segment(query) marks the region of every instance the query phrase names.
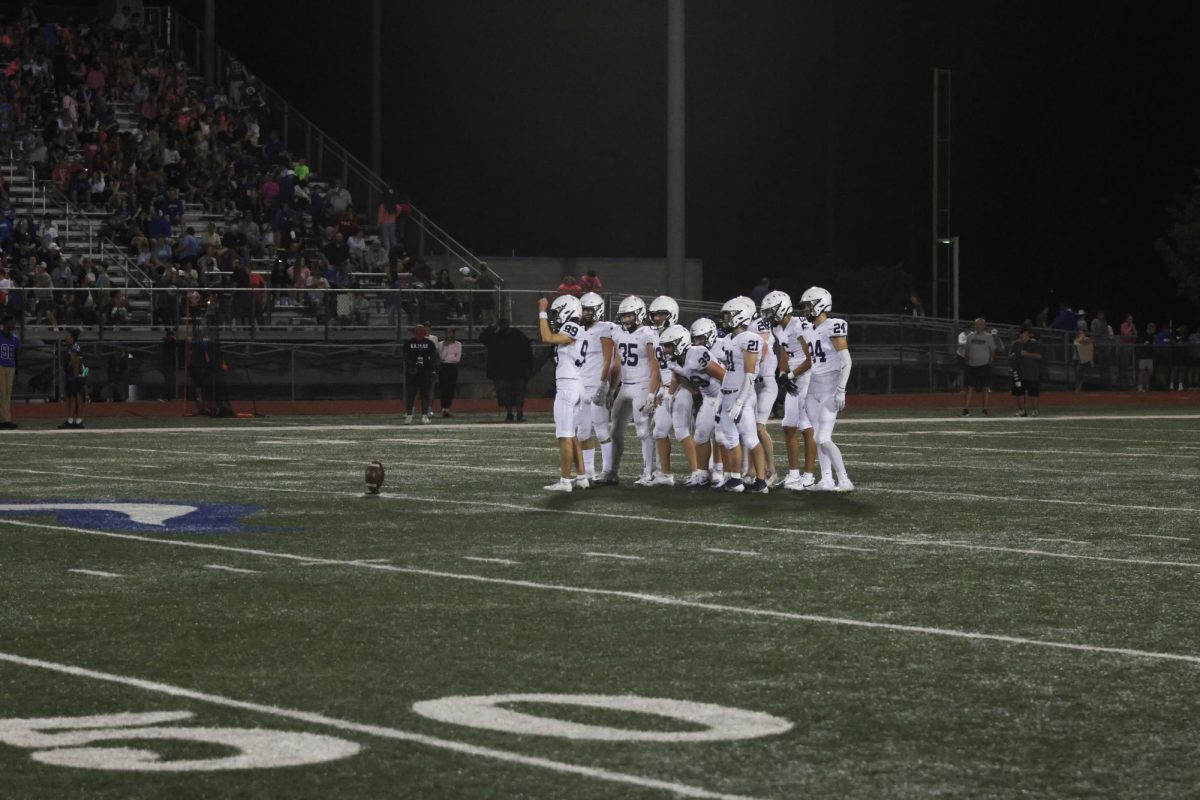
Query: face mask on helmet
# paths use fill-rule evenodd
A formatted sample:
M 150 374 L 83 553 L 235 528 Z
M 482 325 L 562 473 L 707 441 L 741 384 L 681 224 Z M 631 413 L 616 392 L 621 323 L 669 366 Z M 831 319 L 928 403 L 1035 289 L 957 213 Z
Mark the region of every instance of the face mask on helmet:
M 638 316 L 632 312 L 630 312 L 618 315 L 618 324 L 627 331 L 632 332 L 636 330 L 639 326 Z
M 596 310 L 593 308 L 588 306 L 584 306 L 581 315 L 581 321 L 585 327 L 590 327 L 596 320 Z
M 656 329 L 662 330 L 669 324 L 671 316 L 669 312 L 663 311 L 655 311 L 651 313 L 651 319 L 653 324 Z

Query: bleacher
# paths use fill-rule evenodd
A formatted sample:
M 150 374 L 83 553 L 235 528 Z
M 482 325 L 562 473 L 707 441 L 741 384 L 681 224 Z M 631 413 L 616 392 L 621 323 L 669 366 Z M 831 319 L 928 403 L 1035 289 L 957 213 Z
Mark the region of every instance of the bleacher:
M 392 275 L 357 261 L 347 271 L 346 279 L 357 291 L 343 292 L 327 303 L 307 300 L 320 295 L 320 284 L 272 295 L 268 313 L 254 323 L 253 330 L 328 337 L 330 329 L 376 338 L 394 339 L 414 322 L 434 317 L 437 324 L 468 324 L 458 306 L 471 307 L 472 297 L 442 306 L 436 293 L 399 299 L 387 297 L 383 289 L 414 289 L 413 275 L 405 273 L 405 263 L 416 264 L 426 258 L 429 270 L 464 265 L 478 273 L 488 268 L 414 207 L 409 228 L 419 233 L 413 262 L 400 261 Z M 106 208 L 86 209 L 68 200 L 61 171 L 54 180 L 35 180 L 32 166 L 26 160 L 32 132 L 47 124 L 47 110 L 35 108 L 9 142 L 5 170 L 10 195 L 18 216 L 29 216 L 40 222 L 44 213 L 58 227 L 60 253 L 87 257 L 104 268 L 111 290 L 125 295 L 129 318 L 108 326 L 137 332 L 155 321 L 154 294 L 169 289 L 156 283 L 153 270 L 139 267 L 133 247 L 113 239 L 105 230 L 111 212 Z M 188 202 L 171 236 L 176 239 L 190 226 L 200 235 L 211 225 L 220 232 L 230 221 L 224 213 L 214 213 L 204 204 Z M 114 124 L 110 134 L 138 134 L 143 119 L 128 91 L 108 102 Z M 232 291 L 230 265 L 226 258 L 220 268 L 207 271 L 200 286 L 177 287 L 184 291 L 218 292 L 226 309 Z M 368 237 L 375 236 L 374 211 L 381 194 L 382 181 L 374 176 L 365 197 L 354 197 L 360 230 Z M 312 213 L 304 210 L 306 235 L 300 251 L 311 261 L 324 266 Z M 259 252 L 241 260 L 268 285 L 277 260 L 275 252 Z M 285 158 L 267 159 L 265 148 L 251 172 L 278 174 L 306 153 L 282 153 Z M 164 35 L 153 50 L 164 64 L 179 64 L 182 54 L 170 48 L 170 38 Z M 265 105 L 255 109 L 264 141 L 278 123 Z M 315 171 L 304 185 L 311 191 L 327 192 L 332 180 Z M 197 97 L 208 97 L 211 90 L 193 73 L 187 75 L 187 87 Z M 83 147 L 75 142 L 65 155 L 68 163 L 83 164 Z M 237 92 L 231 75 L 228 84 L 215 89 L 218 95 Z M 324 139 L 320 143 L 320 153 L 331 151 L 336 145 Z M 169 28 L 175 37 L 185 20 L 179 18 Z M 182 303 L 182 318 L 192 311 L 191 303 Z M 260 173 L 247 181 L 255 186 L 262 178 Z M 288 114 L 284 111 L 282 128 L 286 135 Z M 343 175 L 349 156 L 343 151 Z M 231 101 L 232 116 L 241 112 Z M 493 283 L 503 284 L 493 271 Z M 94 327 L 103 332 L 105 320 Z M 227 313 L 221 324 L 232 323 Z M 245 157 L 238 162 L 245 173 Z M 176 108 L 165 118 L 174 119 Z

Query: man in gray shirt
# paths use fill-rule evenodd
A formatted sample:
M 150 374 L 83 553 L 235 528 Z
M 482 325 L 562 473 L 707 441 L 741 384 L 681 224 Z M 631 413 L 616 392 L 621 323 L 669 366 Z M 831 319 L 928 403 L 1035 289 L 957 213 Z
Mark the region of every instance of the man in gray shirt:
M 984 416 L 989 416 L 988 405 L 992 367 L 996 350 L 995 338 L 985 330 L 986 323 L 983 318 L 976 318 L 973 329 L 967 332 L 965 337 L 964 396 L 962 416 L 969 416 L 971 400 L 974 393 L 979 393 L 981 397 L 982 412 Z

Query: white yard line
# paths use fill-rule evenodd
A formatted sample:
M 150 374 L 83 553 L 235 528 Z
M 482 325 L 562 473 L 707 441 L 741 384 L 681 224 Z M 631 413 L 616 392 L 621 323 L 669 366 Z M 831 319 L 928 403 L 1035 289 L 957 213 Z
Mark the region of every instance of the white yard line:
M 812 546 L 817 548 L 830 549 L 845 550 L 861 552 L 876 552 L 873 548 L 862 548 L 842 545 L 820 544 L 813 544 Z
M 643 521 L 690 527 L 709 527 L 758 533 L 815 536 L 871 542 L 885 542 L 902 546 L 937 547 L 1061 559 L 1144 566 L 1181 567 L 1200 570 L 1200 563 L 1142 558 L 1126 558 L 1073 554 L 1024 548 L 976 544 L 960 544 L 954 541 L 933 539 L 925 540 L 880 535 L 732 523 L 672 517 L 663 518 L 642 516 Z M 541 507 L 488 501 L 456 500 L 443 497 L 428 497 L 383 492 L 378 499 L 417 502 L 423 507 L 435 509 L 442 505 L 458 505 L 514 511 L 613 519 L 622 522 L 628 522 L 627 515 L 617 513 Z M 183 486 L 222 489 L 230 488 L 227 484 L 111 475 L 72 476 L 72 481 L 93 480 L 107 484 L 117 481 L 137 483 L 174 484 Z M 274 486 L 257 486 L 247 485 L 240 488 L 263 492 L 312 494 L 311 489 Z M 18 468 L 0 468 L 0 473 L 32 474 L 58 476 L 56 472 Z M 332 493 L 338 496 L 361 498 L 361 493 Z M 315 564 L 332 563 L 317 559 L 307 558 L 302 560 Z M 0 523 L 14 524 L 18 521 L 0 519 Z
M 251 574 L 260 574 L 259 570 L 239 568 L 215 564 L 207 564 L 203 567 L 207 569 L 225 571 L 234 573 Z
M 645 560 L 641 557 L 622 554 L 618 554 L 601 552 L 586 551 L 581 554 L 586 556 L 624 560 Z
M 68 569 L 67 571 L 69 572 L 92 576 L 110 578 L 126 577 L 123 575 L 104 571 L 85 569 Z
M 1180 541 L 1191 541 L 1191 537 L 1182 537 L 1146 534 L 1129 534 L 1132 536 L 1142 538 L 1147 538 Z
M 1036 647 L 1068 651 L 1117 655 L 1146 659 L 1182 662 L 1200 665 L 1200 656 L 1022 637 L 928 626 L 888 623 L 866 620 L 688 600 L 667 595 L 539 582 L 417 568 L 330 559 L 321 559 L 327 563 L 364 569 L 568 594 L 617 598 L 661 606 L 691 608 L 739 615 L 844 627 Z M 178 539 L 168 539 L 79 528 L 0 519 L 0 523 L 20 528 L 74 533 L 167 546 L 232 553 L 297 562 L 315 561 L 310 557 L 292 553 L 238 547 Z
M 702 548 L 707 552 L 722 554 L 740 555 L 747 556 L 759 556 L 760 553 L 753 551 L 731 549 L 713 548 Z
M 1090 542 L 1061 538 L 1034 538 L 1033 541 L 1060 543 L 1067 543 L 1081 545 L 1087 545 L 1091 544 Z
M 610 782 L 670 792 L 683 797 L 712 798 L 723 800 L 750 800 L 744 797 L 716 792 L 690 785 L 579 765 L 441 738 L 382 726 L 366 724 L 306 711 L 242 700 L 159 682 L 0 652 L 0 662 L 131 687 L 159 694 L 302 722 L 357 734 L 407 742 L 450 751 Z
M 1158 452 L 1132 452 L 1124 450 L 1117 452 L 1111 449 L 1053 449 L 1055 456 L 1070 455 L 1099 456 L 1109 459 L 1117 457 L 1128 458 L 1181 459 L 1196 459 L 1195 454 L 1184 454 L 1176 455 Z M 849 441 L 840 445 L 856 451 L 860 448 L 867 449 L 892 449 L 908 451 L 931 451 L 946 452 L 948 445 L 887 444 L 874 442 L 865 442 Z M 1047 451 L 1043 448 L 1007 448 L 962 446 L 956 444 L 953 448 L 954 453 L 967 452 L 975 452 L 993 454 L 1005 453 L 1027 455 L 1044 456 Z
M 1151 511 L 1173 513 L 1182 513 L 1194 516 L 1200 516 L 1200 508 L 1172 506 L 1155 506 L 1128 504 L 1108 503 L 1091 500 L 1070 500 L 1054 498 L 1038 498 L 1021 495 L 999 496 L 971 493 L 912 489 L 902 489 L 873 486 L 858 486 L 860 491 L 864 490 L 871 493 L 907 494 L 970 500 L 974 501 L 979 500 L 997 502 L 1039 503 L 1058 505 L 1113 508 L 1122 510 Z
M 462 559 L 477 562 L 510 565 L 515 565 L 521 563 L 516 561 L 508 559 L 499 558 L 465 556 Z

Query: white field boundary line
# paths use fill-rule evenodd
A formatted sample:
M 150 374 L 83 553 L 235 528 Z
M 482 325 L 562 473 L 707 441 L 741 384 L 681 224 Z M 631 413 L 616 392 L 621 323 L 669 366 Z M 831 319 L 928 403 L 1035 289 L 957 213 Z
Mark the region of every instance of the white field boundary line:
M 644 557 L 630 555 L 590 551 L 584 551 L 582 555 L 591 557 L 624 560 L 644 560 Z
M 66 436 L 71 437 L 166 433 L 197 434 L 253 431 L 257 435 L 282 432 L 347 431 L 393 432 L 419 436 L 418 431 L 429 431 L 430 436 L 440 431 L 495 431 L 546 430 L 554 427 L 552 422 L 505 423 L 501 422 L 478 422 L 474 423 L 440 423 L 430 426 L 415 427 L 401 424 L 314 424 L 310 425 L 255 423 L 237 425 L 203 426 L 88 428 L 80 430 L 34 429 L 23 428 L 5 433 L 6 438 L 30 436 Z M 1055 414 L 1038 418 L 1036 423 L 1026 419 L 999 417 L 987 418 L 987 424 L 1043 425 L 1047 423 L 1085 421 L 1166 420 L 1200 420 L 1200 414 L 1098 414 Z M 839 418 L 838 427 L 881 424 L 965 424 L 962 417 L 921 416 L 917 417 Z M 778 428 L 780 422 L 773 420 L 768 424 Z M 980 418 L 969 424 L 982 423 L 984 418 Z
M 77 568 L 66 570 L 69 572 L 85 575 L 98 577 L 115 578 L 126 577 L 120 574 L 104 571 Z
M 760 556 L 761 553 L 754 551 L 716 548 L 703 548 L 704 551 L 714 553 L 746 556 L 753 557 Z
M 853 628 L 1036 647 L 1067 651 L 1118 655 L 1139 658 L 1200 664 L 1200 656 L 1031 638 L 927 626 L 901 624 L 688 600 L 667 595 L 549 583 L 390 565 L 331 559 L 316 559 L 298 554 L 184 540 L 157 538 L 70 527 L 0 519 L 0 523 L 22 528 L 64 532 L 177 547 L 233 553 L 305 563 L 319 560 L 325 563 L 388 572 L 578 595 L 618 598 L 662 606 L 687 608 L 741 615 Z
M 207 569 L 244 574 L 260 574 L 259 570 L 240 568 L 216 564 L 206 564 L 202 566 Z
M 1091 544 L 1090 542 L 1063 538 L 1034 538 L 1033 541 L 1060 543 L 1066 543 L 1078 545 L 1087 545 Z
M 463 559 L 475 562 L 510 565 L 518 565 L 520 562 L 508 559 L 489 557 L 462 556 Z
M 666 791 L 685 797 L 725 800 L 753 800 L 743 796 L 725 794 L 689 785 L 563 762 L 411 732 L 389 727 L 360 723 L 316 713 L 242 700 L 159 682 L 0 652 L 0 662 L 50 671 L 71 676 L 117 684 L 169 696 L 277 717 L 352 733 L 412 743 L 455 752 L 621 784 Z
M 1147 534 L 1129 534 L 1132 536 L 1142 538 L 1160 539 L 1178 541 L 1191 541 L 1191 537 L 1183 537 Z
M 879 535 L 732 523 L 642 516 L 640 520 L 676 525 L 748 531 L 754 533 L 776 533 L 825 537 L 917 547 L 942 547 L 954 549 L 1128 565 L 1174 567 L 1200 569 L 1200 563 L 1155 559 L 1073 554 L 996 545 L 966 544 L 951 540 L 923 540 Z M 628 516 L 609 512 L 546 508 L 488 501 L 471 501 L 385 493 L 376 496 L 381 499 L 418 502 L 433 508 L 438 504 L 501 509 L 518 512 L 530 512 L 611 519 L 627 522 Z M 174 484 L 192 487 L 228 489 L 229 485 L 164 479 L 142 478 L 130 476 L 81 475 L 71 477 L 76 480 L 90 479 L 106 483 L 121 481 L 139 483 Z M 256 491 L 310 494 L 312 490 L 286 487 L 244 485 L 239 487 Z M 0 468 L 0 473 L 38 474 L 56 476 L 60 473 L 16 468 Z M 327 563 L 316 558 L 307 558 L 308 565 Z M 339 496 L 361 498 L 362 494 L 345 492 Z M 0 519 L 0 523 L 19 524 L 17 520 Z

